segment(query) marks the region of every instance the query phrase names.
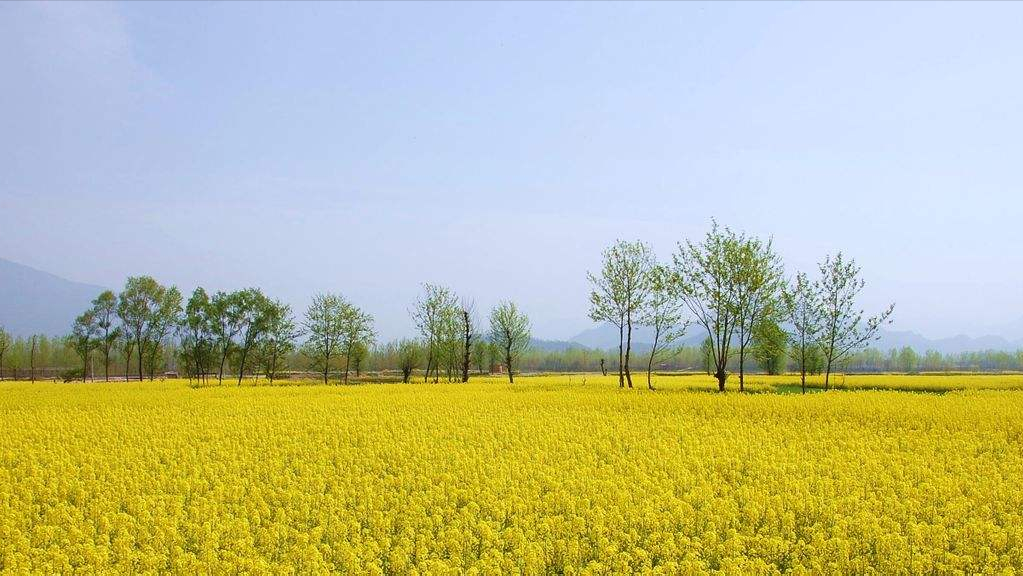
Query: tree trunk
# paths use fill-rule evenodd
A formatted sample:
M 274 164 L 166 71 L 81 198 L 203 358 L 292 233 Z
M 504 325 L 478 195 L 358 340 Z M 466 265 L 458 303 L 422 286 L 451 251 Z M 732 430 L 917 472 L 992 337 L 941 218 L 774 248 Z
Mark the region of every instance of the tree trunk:
M 470 356 L 471 348 L 470 320 L 468 311 L 463 309 L 464 341 L 463 361 L 462 372 L 462 382 L 468 382 L 469 378 Z
M 424 383 L 428 382 L 429 378 L 430 371 L 432 367 L 433 359 L 433 349 L 431 343 L 428 353 L 428 360 L 426 368 L 424 372 Z
M 241 354 L 239 370 L 238 381 L 237 385 L 240 386 L 241 384 L 244 372 L 246 358 L 248 350 L 248 346 L 242 349 Z
M 506 361 L 508 372 L 509 382 L 513 384 L 514 382 L 512 364 L 511 350 L 511 346 L 506 347 Z
M 618 371 L 620 388 L 624 388 L 623 358 L 623 344 L 624 336 L 623 329 L 624 323 L 619 323 L 619 334 L 620 338 L 619 343 L 619 362 Z
M 143 348 L 143 344 L 140 337 L 137 340 L 137 352 L 138 366 L 139 380 L 141 384 L 144 379 L 143 356 L 144 353 Z
M 352 345 L 348 345 L 348 351 L 345 358 L 345 368 L 343 377 L 343 381 L 346 386 L 348 383 L 348 378 L 351 359 L 351 353 Z
M 744 366 L 745 346 L 742 341 L 742 336 L 740 336 L 739 363 L 739 370 L 740 392 L 744 392 Z
M 727 374 L 724 369 L 719 367 L 716 372 L 715 376 L 718 382 L 718 392 L 725 392 L 725 385 Z
M 625 364 L 624 368 L 629 388 L 633 389 L 633 383 L 631 377 L 630 361 L 631 351 L 631 332 L 632 328 L 631 321 L 631 315 L 627 321 L 627 335 L 625 355 Z

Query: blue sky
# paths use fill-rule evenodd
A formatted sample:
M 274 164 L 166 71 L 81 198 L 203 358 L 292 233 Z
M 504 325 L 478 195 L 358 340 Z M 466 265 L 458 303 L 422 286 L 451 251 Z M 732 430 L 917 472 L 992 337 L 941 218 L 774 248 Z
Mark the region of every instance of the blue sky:
M 585 271 L 596 268 L 602 247 L 617 238 L 644 238 L 666 259 L 679 239 L 704 234 L 712 217 L 734 228 L 773 238 L 790 271 L 810 270 L 825 253 L 843 250 L 861 263 L 868 286 L 861 303 L 870 311 L 895 300 L 895 326 L 935 337 L 960 333 L 1022 336 L 1020 221 L 1023 214 L 1023 5 L 1006 3 L 726 4 L 423 4 L 156 4 L 0 3 L 0 129 L 0 256 L 81 281 L 118 286 L 128 274 L 147 273 L 188 290 L 197 285 L 226 289 L 255 285 L 302 308 L 316 291 L 340 291 L 375 315 L 384 339 L 410 332 L 407 309 L 424 281 L 446 284 L 486 309 L 500 299 L 513 298 L 531 315 L 536 336 L 564 339 L 587 327 Z

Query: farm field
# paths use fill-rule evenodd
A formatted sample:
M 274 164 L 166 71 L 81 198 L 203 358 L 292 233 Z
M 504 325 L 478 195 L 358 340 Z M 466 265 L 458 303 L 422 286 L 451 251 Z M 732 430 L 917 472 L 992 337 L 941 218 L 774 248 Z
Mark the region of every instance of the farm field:
M 836 385 L 852 389 L 804 395 L 766 393 L 787 390 L 799 377 L 750 376 L 746 385 L 758 394 L 737 394 L 737 377 L 726 394 L 708 393 L 716 384 L 707 376 L 656 376 L 657 392 L 645 391 L 645 376 L 635 375 L 636 390 L 618 390 L 616 376 L 574 375 L 518 377 L 514 386 L 495 376 L 463 384 L 379 384 L 352 386 L 190 387 L 185 380 L 136 383 L 0 382 L 0 571 L 43 573 L 63 571 L 178 572 L 576 573 L 660 572 L 665 573 L 1014 573 L 1023 569 L 1023 396 L 1022 375 L 839 376 Z M 884 387 L 941 394 L 869 389 Z

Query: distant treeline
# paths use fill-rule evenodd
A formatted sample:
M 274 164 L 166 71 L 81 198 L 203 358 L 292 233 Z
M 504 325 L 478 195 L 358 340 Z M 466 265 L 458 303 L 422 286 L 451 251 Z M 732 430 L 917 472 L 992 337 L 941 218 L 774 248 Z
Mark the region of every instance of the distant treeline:
M 1023 350 L 1013 352 L 992 350 L 943 354 L 933 350 L 920 353 L 909 347 L 885 352 L 872 347 L 852 355 L 841 368 L 847 373 L 922 372 L 1023 372 Z M 8 379 L 49 379 L 69 377 L 81 378 L 82 360 L 65 337 L 37 335 L 33 354 L 33 337 L 7 338 L 1 364 L 0 377 Z M 617 371 L 617 349 L 600 350 L 580 347 L 554 351 L 532 348 L 523 352 L 518 363 L 520 372 L 601 372 L 601 364 L 610 373 Z M 401 379 L 400 341 L 372 346 L 352 364 L 351 372 L 358 378 L 383 374 L 391 379 Z M 659 358 L 654 367 L 656 371 L 712 372 L 713 368 L 705 351 L 688 345 Z M 175 341 L 169 339 L 161 348 L 155 367 L 156 377 L 168 372 L 188 375 L 180 364 L 180 351 Z M 320 374 L 319 365 L 297 348 L 289 353 L 282 363 L 282 375 L 302 374 Z M 490 351 L 488 344 L 481 345 L 485 350 L 480 364 L 470 364 L 470 375 L 505 372 L 498 351 Z M 110 372 L 112 379 L 137 378 L 137 359 L 133 356 L 126 359 L 121 351 L 114 350 L 110 362 L 118 369 Z M 745 367 L 747 372 L 770 373 L 773 369 L 750 360 Z M 633 359 L 635 369 L 646 369 L 648 356 L 647 352 L 640 352 Z M 225 368 L 229 375 L 238 376 L 239 358 L 231 357 Z M 94 360 L 88 378 L 104 379 L 101 364 Z M 246 370 L 245 376 L 266 378 L 265 372 L 257 365 Z M 822 369 L 821 363 L 809 362 L 810 374 L 819 374 Z M 341 378 L 343 361 L 331 367 L 331 374 Z M 798 367 L 790 361 L 780 370 L 793 373 Z M 728 367 L 731 372 L 738 372 L 737 359 L 733 358 Z M 412 373 L 421 377 L 425 367 L 417 367 Z
M 313 373 L 325 383 L 333 379 L 345 382 L 366 372 L 398 374 L 405 383 L 417 375 L 425 380 L 467 381 L 474 373 L 503 373 L 513 382 L 515 372 L 617 371 L 620 387 L 633 387 L 632 370 L 645 371 L 650 389 L 652 371 L 701 371 L 714 375 L 722 392 L 731 373 L 738 373 L 739 391 L 743 391 L 745 372 L 798 372 L 805 393 L 807 374 L 823 373 L 825 390 L 835 369 L 850 372 L 1023 371 L 1023 354 L 992 351 L 948 355 L 906 348 L 885 353 L 869 348 L 895 309 L 891 304 L 874 316 L 865 316 L 856 301 L 864 285 L 856 262 L 839 254 L 824 257 L 813 277 L 801 272 L 788 279 L 781 260 L 770 242 L 714 224 L 703 239 L 681 241 L 669 260 L 659 260 L 647 243 L 617 241 L 603 252 L 600 270 L 589 274 L 589 318 L 618 327 L 620 345 L 610 351 L 575 348 L 558 351 L 531 349 L 530 319 L 511 301 L 501 302 L 481 320 L 471 301 L 442 286 L 428 284 L 409 310 L 415 337 L 383 344 L 377 342 L 372 316 L 339 294 L 318 294 L 299 320 L 288 306 L 254 288 L 209 294 L 200 286 L 186 300 L 176 287 L 168 287 L 147 276 L 129 278 L 121 292 L 105 291 L 74 322 L 63 338 L 34 337 L 13 339 L 0 327 L 0 377 L 152 378 L 171 372 L 203 384 L 253 376 L 273 379 Z M 632 339 L 635 326 L 647 326 L 653 336 L 648 350 L 634 349 Z M 678 347 L 684 335 L 696 332 L 704 338 L 701 346 Z

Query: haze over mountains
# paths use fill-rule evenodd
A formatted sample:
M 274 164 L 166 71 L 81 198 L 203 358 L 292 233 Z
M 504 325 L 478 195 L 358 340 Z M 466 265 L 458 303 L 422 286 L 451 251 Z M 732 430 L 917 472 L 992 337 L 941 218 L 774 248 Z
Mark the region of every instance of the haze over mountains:
M 72 281 L 50 273 L 0 258 L 0 325 L 16 336 L 24 336 L 36 333 L 51 335 L 63 335 L 69 331 L 73 319 L 90 305 L 91 300 L 106 288 L 100 286 Z M 1023 319 L 1014 323 L 1005 325 L 1000 334 L 975 337 L 960 335 L 937 339 L 930 339 L 912 331 L 883 331 L 874 347 L 884 350 L 909 346 L 920 352 L 934 350 L 945 353 L 986 350 L 1014 350 L 1023 348 Z M 583 331 L 567 340 L 546 340 L 538 333 L 533 344 L 546 350 L 561 350 L 574 346 L 605 349 L 617 346 L 618 330 L 612 325 L 600 325 Z M 648 349 L 653 336 L 646 327 L 635 327 L 633 340 L 636 350 Z M 692 326 L 682 340 L 682 344 L 695 346 L 700 344 L 704 335 L 699 327 Z

